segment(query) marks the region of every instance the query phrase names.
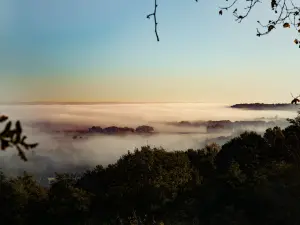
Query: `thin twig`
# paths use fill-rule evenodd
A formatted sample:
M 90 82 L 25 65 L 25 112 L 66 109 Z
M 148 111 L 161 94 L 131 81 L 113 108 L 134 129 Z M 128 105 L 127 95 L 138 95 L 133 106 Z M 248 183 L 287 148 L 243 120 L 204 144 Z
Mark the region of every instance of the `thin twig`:
M 221 11 L 223 8 L 223 10 L 227 10 L 234 6 L 237 2 L 239 0 L 235 0 L 232 4 L 226 7 L 220 7 Z
M 157 40 L 158 41 L 159 41 L 159 37 L 158 35 L 157 28 L 158 22 L 157 24 L 156 14 L 158 5 L 157 4 L 157 0 L 154 1 L 155 5 L 154 8 L 154 12 L 148 15 L 147 16 L 147 17 L 149 20 L 152 15 L 154 17 L 155 31 L 156 36 Z

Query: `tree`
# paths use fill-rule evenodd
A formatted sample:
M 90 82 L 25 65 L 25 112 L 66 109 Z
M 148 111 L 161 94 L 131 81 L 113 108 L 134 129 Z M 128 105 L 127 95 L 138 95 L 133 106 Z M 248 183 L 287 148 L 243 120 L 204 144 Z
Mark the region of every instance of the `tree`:
M 1 224 L 32 225 L 72 224 L 76 225 L 113 224 L 139 225 L 160 224 L 223 224 L 227 225 L 238 224 L 244 225 L 261 224 L 299 224 L 300 190 L 299 150 L 300 142 L 300 116 L 290 121 L 291 125 L 282 130 L 278 127 L 267 129 L 263 136 L 254 132 L 245 132 L 221 146 L 213 144 L 198 150 L 190 149 L 186 151 L 167 151 L 147 146 L 122 156 L 117 162 L 106 167 L 99 166 L 80 175 L 70 173 L 56 174 L 54 182 L 47 188 L 43 187 L 27 174 L 14 178 L 6 177 L 0 170 L 0 202 L 6 206 L 0 210 Z
M 82 225 L 89 212 L 91 201 L 91 194 L 82 189 L 76 188 L 74 185 L 76 178 L 71 174 L 57 174 L 55 180 L 52 184 L 48 192 L 48 206 L 47 213 L 49 217 L 49 224 L 79 224 L 82 220 Z
M 36 224 L 40 224 L 44 219 L 40 217 L 43 211 L 44 207 L 44 203 L 47 199 L 47 194 L 46 189 L 42 187 L 36 182 L 34 178 L 26 173 L 24 173 L 23 176 L 19 176 L 15 178 L 6 178 L 2 173 L 0 183 L 0 198 L 1 206 L 6 206 L 1 208 L 0 213 L 1 223 L 6 224 Z M 36 212 L 36 214 L 32 214 L 31 212 Z
M 275 15 L 275 19 L 269 19 L 268 22 L 263 22 L 257 21 L 260 27 L 261 28 L 257 28 L 257 36 L 260 37 L 268 34 L 281 24 L 283 28 L 289 28 L 294 27 L 297 32 L 300 33 L 300 6 L 297 6 L 294 2 L 294 0 L 268 0 L 270 4 L 270 8 Z M 232 14 L 237 22 L 240 23 L 249 15 L 258 4 L 263 2 L 260 0 L 230 0 L 232 2 L 223 7 L 220 7 L 219 11 L 219 15 L 222 15 L 226 11 L 232 10 Z M 158 0 L 154 0 L 154 9 L 153 13 L 148 14 L 147 17 L 149 20 L 153 16 L 156 37 L 158 42 L 160 40 L 158 35 L 157 26 L 158 25 L 157 18 L 157 14 Z M 300 49 L 300 40 L 295 37 L 294 42 Z M 197 2 L 199 0 L 194 0 Z M 224 1 L 228 2 L 228 0 Z

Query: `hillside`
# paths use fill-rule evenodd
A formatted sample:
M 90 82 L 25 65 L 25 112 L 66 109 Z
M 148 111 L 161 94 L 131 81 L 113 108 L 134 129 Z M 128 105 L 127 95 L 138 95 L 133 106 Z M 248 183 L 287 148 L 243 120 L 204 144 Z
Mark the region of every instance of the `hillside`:
M 159 225 L 166 224 L 209 224 L 214 225 L 223 224 L 227 225 L 234 224 L 250 225 L 263 224 L 273 225 L 282 224 L 299 224 L 300 192 L 299 148 L 300 144 L 300 116 L 290 120 L 290 125 L 284 129 L 277 127 L 267 129 L 263 135 L 252 132 L 245 132 L 221 146 L 214 144 L 209 145 L 202 149 L 192 149 L 168 152 L 161 148 L 153 148 L 146 146 L 122 156 L 117 162 L 106 167 L 100 165 L 91 170 L 87 170 L 83 173 L 73 173 L 57 174 L 48 188 L 42 186 L 26 173 L 22 176 L 16 177 L 8 177 L 0 173 L 0 202 L 6 206 L 0 210 L 1 224 L 30 225 L 96 224 L 138 224 L 143 225 L 154 224 Z

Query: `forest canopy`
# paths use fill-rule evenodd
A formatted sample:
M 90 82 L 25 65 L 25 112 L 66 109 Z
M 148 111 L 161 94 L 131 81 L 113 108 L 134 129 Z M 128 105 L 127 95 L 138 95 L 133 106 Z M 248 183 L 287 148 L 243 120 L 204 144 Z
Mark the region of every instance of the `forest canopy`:
M 15 177 L 8 177 L 4 174 L 0 173 L 0 203 L 6 206 L 0 209 L 1 224 L 29 225 L 40 224 L 168 224 L 268 224 L 299 224 L 300 191 L 300 114 L 294 119 L 289 119 L 290 125 L 284 129 L 277 127 L 267 129 L 263 135 L 252 132 L 244 132 L 239 136 L 232 139 L 222 146 L 211 144 L 202 149 L 192 149 L 168 152 L 161 148 L 153 148 L 146 146 L 124 155 L 115 163 L 104 167 L 100 165 L 81 173 L 57 174 L 48 186 L 42 186 L 29 174 L 25 172 L 23 176 Z

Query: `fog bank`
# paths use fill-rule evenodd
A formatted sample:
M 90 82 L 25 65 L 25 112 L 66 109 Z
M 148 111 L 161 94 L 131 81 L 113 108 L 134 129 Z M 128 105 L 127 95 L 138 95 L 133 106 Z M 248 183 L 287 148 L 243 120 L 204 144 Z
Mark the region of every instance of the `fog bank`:
M 14 105 L 0 106 L 0 112 L 9 116 L 12 121 L 21 120 L 24 127 L 24 131 L 31 142 L 38 142 L 39 146 L 35 149 L 34 153 L 27 152 L 29 162 L 23 162 L 18 158 L 13 155 L 17 153 L 15 149 L 10 149 L 5 152 L 1 152 L 0 159 L 0 165 L 6 173 L 18 174 L 24 170 L 37 174 L 51 175 L 55 171 L 59 172 L 80 170 L 100 164 L 106 165 L 110 163 L 114 163 L 121 155 L 140 147 L 146 145 L 162 147 L 169 151 L 176 150 L 185 150 L 189 148 L 199 149 L 203 147 L 208 139 L 216 138 L 222 136 L 238 135 L 230 132 L 206 133 L 202 126 L 193 128 L 173 126 L 167 125 L 167 122 L 217 120 L 229 120 L 233 121 L 262 119 L 271 120 L 276 116 L 283 121 L 286 118 L 294 118 L 297 112 L 277 111 L 249 111 L 232 109 L 224 105 L 212 104 L 193 103 L 179 104 L 170 103 L 168 104 L 111 104 L 89 105 Z M 113 135 L 107 136 L 98 136 L 88 137 L 78 140 L 74 140 L 59 133 L 56 134 L 51 132 L 52 129 L 63 129 L 72 127 L 79 128 L 93 126 L 130 126 L 134 127 L 142 125 L 149 125 L 154 127 L 160 134 L 142 136 L 136 135 L 117 136 Z M 262 133 L 267 127 L 256 127 L 254 126 L 250 128 Z M 47 124 L 47 126 L 41 127 L 41 124 Z

